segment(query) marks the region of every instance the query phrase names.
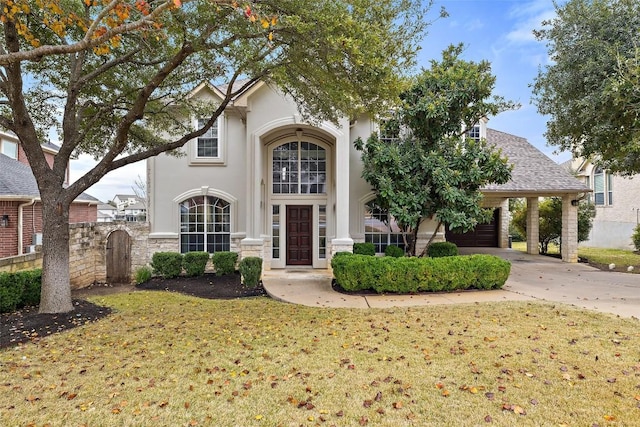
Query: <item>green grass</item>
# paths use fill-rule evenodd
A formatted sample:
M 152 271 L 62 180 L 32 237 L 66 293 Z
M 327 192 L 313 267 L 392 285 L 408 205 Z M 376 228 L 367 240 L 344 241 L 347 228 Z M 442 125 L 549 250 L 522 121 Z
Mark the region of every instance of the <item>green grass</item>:
M 568 306 L 518 302 L 386 309 L 319 309 L 285 304 L 264 298 L 216 302 L 162 292 L 136 292 L 92 299 L 118 311 L 105 319 L 19 347 L 0 351 L 0 425 L 103 426 L 204 426 L 361 426 L 432 426 L 485 425 L 489 419 L 493 425 L 637 425 L 640 414 L 640 331 L 638 321 L 575 309 Z
M 624 267 L 633 266 L 637 269 L 640 268 L 640 254 L 634 252 L 630 250 L 588 247 L 580 246 L 578 249 L 579 256 L 588 259 L 590 262 L 605 265 L 613 264 Z M 512 242 L 512 248 L 526 253 L 526 242 Z M 559 247 L 550 243 L 548 252 L 551 254 L 559 254 Z

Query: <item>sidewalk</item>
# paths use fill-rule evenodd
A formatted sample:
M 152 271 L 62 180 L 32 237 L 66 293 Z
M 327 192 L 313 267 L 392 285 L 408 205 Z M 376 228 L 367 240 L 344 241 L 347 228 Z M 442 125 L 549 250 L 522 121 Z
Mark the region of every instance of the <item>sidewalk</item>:
M 540 300 L 574 305 L 579 307 L 622 316 L 640 318 L 640 274 L 621 273 L 602 271 L 584 264 L 568 264 L 557 259 L 536 255 L 530 255 L 510 249 L 491 249 L 472 248 L 474 253 L 489 253 L 509 260 L 512 264 L 511 274 L 502 290 L 484 291 L 475 291 L 413 295 L 375 295 L 357 296 L 338 293 L 331 288 L 331 274 L 324 270 L 300 269 L 274 270 L 263 272 L 263 287 L 271 297 L 283 301 L 307 306 L 345 308 L 380 308 L 465 303 L 508 301 L 527 301 Z

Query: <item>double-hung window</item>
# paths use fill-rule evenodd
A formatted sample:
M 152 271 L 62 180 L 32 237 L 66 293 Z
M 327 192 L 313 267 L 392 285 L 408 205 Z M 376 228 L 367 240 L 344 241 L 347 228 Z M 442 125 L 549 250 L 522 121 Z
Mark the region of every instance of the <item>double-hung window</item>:
M 599 166 L 594 171 L 593 184 L 595 205 L 598 206 L 613 205 L 613 176 L 605 171 Z
M 190 155 L 190 162 L 193 164 L 205 164 L 220 165 L 225 163 L 225 142 L 223 136 L 223 116 L 220 116 L 204 134 L 196 138 L 191 142 Z M 200 129 L 206 125 L 208 119 L 204 118 L 200 118 L 194 124 L 196 129 Z

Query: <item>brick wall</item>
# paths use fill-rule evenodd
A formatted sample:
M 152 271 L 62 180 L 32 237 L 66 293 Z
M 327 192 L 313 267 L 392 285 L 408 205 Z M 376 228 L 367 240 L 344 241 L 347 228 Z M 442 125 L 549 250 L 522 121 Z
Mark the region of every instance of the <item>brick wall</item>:
M 69 219 L 70 224 L 80 223 L 87 222 L 97 222 L 97 204 L 90 205 L 86 203 L 82 203 L 72 203 L 70 208 Z
M 8 201 L 0 201 L 0 219 L 4 215 L 8 215 L 9 219 L 9 227 L 0 227 L 0 258 L 12 256 L 17 254 L 17 210 L 18 202 Z

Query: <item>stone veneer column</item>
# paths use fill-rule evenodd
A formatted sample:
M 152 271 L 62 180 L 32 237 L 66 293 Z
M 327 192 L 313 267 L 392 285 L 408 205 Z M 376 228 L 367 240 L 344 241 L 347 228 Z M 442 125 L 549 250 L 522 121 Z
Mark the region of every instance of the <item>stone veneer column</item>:
M 562 221 L 561 244 L 561 251 L 562 261 L 566 262 L 575 263 L 578 261 L 578 235 L 577 231 L 578 223 L 578 209 L 577 202 L 574 207 L 572 201 L 577 199 L 577 195 L 573 194 L 569 194 L 562 197 Z
M 538 197 L 527 197 L 527 215 L 526 219 L 527 235 L 527 253 L 536 255 L 539 254 L 539 212 Z
M 350 211 L 349 206 L 350 202 L 349 197 L 350 152 L 349 131 L 349 124 L 348 119 L 343 119 L 341 122 L 343 134 L 336 138 L 335 155 L 335 193 L 336 191 L 335 203 L 336 238 L 332 239 L 331 246 L 332 254 L 338 252 L 343 251 L 352 252 L 353 241 L 349 231 Z
M 508 197 L 502 201 L 499 207 L 500 211 L 499 224 L 499 239 L 498 244 L 500 248 L 509 248 L 509 228 L 510 222 L 509 201 Z

